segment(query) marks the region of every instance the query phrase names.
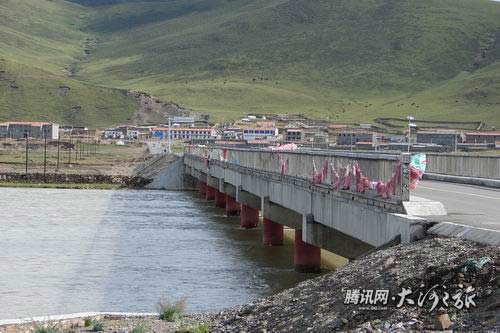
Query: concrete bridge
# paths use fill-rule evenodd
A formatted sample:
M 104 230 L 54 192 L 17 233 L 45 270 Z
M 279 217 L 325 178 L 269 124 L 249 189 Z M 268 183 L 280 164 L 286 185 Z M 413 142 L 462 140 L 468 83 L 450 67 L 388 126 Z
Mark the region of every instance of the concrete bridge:
M 260 214 L 263 219 L 263 243 L 268 246 L 278 246 L 283 244 L 283 226 L 295 229 L 295 268 L 300 271 L 317 271 L 320 267 L 320 248 L 324 249 L 350 259 L 355 258 L 374 249 L 401 242 L 410 242 L 423 236 L 427 227 L 426 214 L 435 216 L 446 214 L 442 205 L 438 202 L 415 198 L 410 202 L 409 185 L 409 154 L 396 155 L 392 154 L 348 152 L 280 152 L 266 150 L 193 148 L 183 156 L 185 178 L 196 182 L 200 192 L 208 200 L 213 200 L 217 206 L 224 207 L 227 215 L 240 215 L 241 227 L 252 228 L 258 226 Z M 331 182 L 333 175 L 331 166 L 337 167 L 356 164 L 367 179 L 376 180 L 395 180 L 395 186 L 388 196 L 382 196 L 372 187 L 359 191 L 356 177 L 345 178 L 350 181 L 341 188 L 334 188 Z M 316 165 L 320 169 L 327 164 L 330 169 L 325 178 L 318 169 L 316 180 L 311 179 Z

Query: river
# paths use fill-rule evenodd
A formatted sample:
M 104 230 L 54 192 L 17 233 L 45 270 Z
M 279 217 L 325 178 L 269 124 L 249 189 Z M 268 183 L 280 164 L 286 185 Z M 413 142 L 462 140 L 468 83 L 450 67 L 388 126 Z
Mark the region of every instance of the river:
M 160 297 L 180 298 L 186 296 L 188 312 L 213 311 L 243 303 L 280 291 L 314 275 L 296 273 L 293 269 L 293 249 L 291 245 L 272 248 L 261 246 L 261 229 L 245 230 L 239 229 L 239 218 L 225 218 L 222 209 L 215 208 L 212 202 L 205 202 L 195 192 L 83 190 L 0 188 L 0 319 L 94 311 L 152 312 Z

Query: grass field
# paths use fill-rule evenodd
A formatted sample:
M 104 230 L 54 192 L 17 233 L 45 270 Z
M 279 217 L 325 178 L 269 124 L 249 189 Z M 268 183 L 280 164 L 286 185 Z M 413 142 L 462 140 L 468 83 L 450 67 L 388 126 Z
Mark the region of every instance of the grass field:
M 139 104 L 133 99 L 124 95 L 123 91 L 97 86 L 71 78 L 74 66 L 86 56 L 85 50 L 90 49 L 95 41 L 91 34 L 81 32 L 90 13 L 83 8 L 65 1 L 30 0 L 0 1 L 0 120 L 39 120 L 94 127 L 112 125 L 131 119 Z
M 281 113 L 302 113 L 325 119 L 354 122 L 369 122 L 378 117 L 414 115 L 419 118 L 484 121 L 491 125 L 500 127 L 500 4 L 487 0 L 335 0 L 302 1 L 298 0 L 148 0 L 99 1 L 95 0 L 21 0 L 0 2 L 0 70 L 5 67 L 3 76 L 15 77 L 0 82 L 0 120 L 15 117 L 52 119 L 60 122 L 101 126 L 131 121 L 137 103 L 114 88 L 142 90 L 200 112 L 209 112 L 217 120 L 232 120 L 250 112 Z M 71 92 L 62 96 L 58 89 L 62 85 L 71 87 Z M 14 79 L 19 88 L 10 88 Z
M 72 152 L 70 165 L 69 149 L 64 149 L 61 144 L 59 155 L 59 173 L 70 174 L 104 174 L 129 175 L 131 167 L 138 163 L 144 162 L 141 158 L 145 152 L 145 147 L 133 145 L 121 146 L 110 144 L 98 144 L 95 148 L 90 144 L 85 147 L 86 154 L 80 155 L 81 145 L 77 144 Z M 14 146 L 8 146 L 9 148 L 0 149 L 0 172 L 24 172 L 26 159 L 25 150 L 25 146 L 23 142 L 16 142 Z M 28 157 L 28 169 L 30 173 L 43 172 L 44 164 L 44 148 L 42 142 L 31 142 Z M 57 166 L 57 146 L 52 145 L 47 147 L 47 172 L 56 172 Z

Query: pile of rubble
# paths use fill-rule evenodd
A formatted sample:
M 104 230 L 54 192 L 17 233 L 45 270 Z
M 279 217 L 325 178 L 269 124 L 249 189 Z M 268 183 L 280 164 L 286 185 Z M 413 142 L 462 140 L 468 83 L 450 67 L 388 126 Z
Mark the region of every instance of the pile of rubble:
M 500 249 L 458 239 L 429 238 L 412 244 L 401 245 L 374 253 L 354 261 L 343 268 L 316 279 L 306 281 L 289 290 L 258 301 L 221 312 L 212 323 L 212 330 L 220 332 L 246 331 L 251 332 L 323 332 L 352 330 L 375 331 L 428 330 L 443 329 L 476 330 L 500 330 L 500 277 L 498 273 L 500 266 Z

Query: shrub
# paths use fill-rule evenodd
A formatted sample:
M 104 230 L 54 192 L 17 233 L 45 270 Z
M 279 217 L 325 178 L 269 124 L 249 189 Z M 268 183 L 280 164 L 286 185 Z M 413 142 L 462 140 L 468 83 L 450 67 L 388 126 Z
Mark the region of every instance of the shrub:
M 182 328 L 178 329 L 175 333 L 207 333 L 209 332 L 209 328 L 208 324 L 202 323 L 200 324 L 191 326 L 186 328 Z
M 98 320 L 93 320 L 92 322 L 92 326 L 91 331 L 94 332 L 100 332 L 104 330 L 104 325 L 102 321 Z
M 84 319 L 84 327 L 90 327 L 92 325 L 93 321 L 93 319 L 89 317 L 85 318 Z
M 52 324 L 48 323 L 44 324 L 35 323 L 34 326 L 34 327 L 31 331 L 31 333 L 61 333 L 61 331 L 57 326 L 57 324 Z
M 140 325 L 136 326 L 136 327 L 132 329 L 130 333 L 146 333 L 146 329 L 145 326 L 141 325 Z
M 172 322 L 176 321 L 182 318 L 184 312 L 186 300 L 183 298 L 171 303 L 168 299 L 162 299 L 157 303 L 157 308 L 159 315 L 159 319 L 167 321 Z

